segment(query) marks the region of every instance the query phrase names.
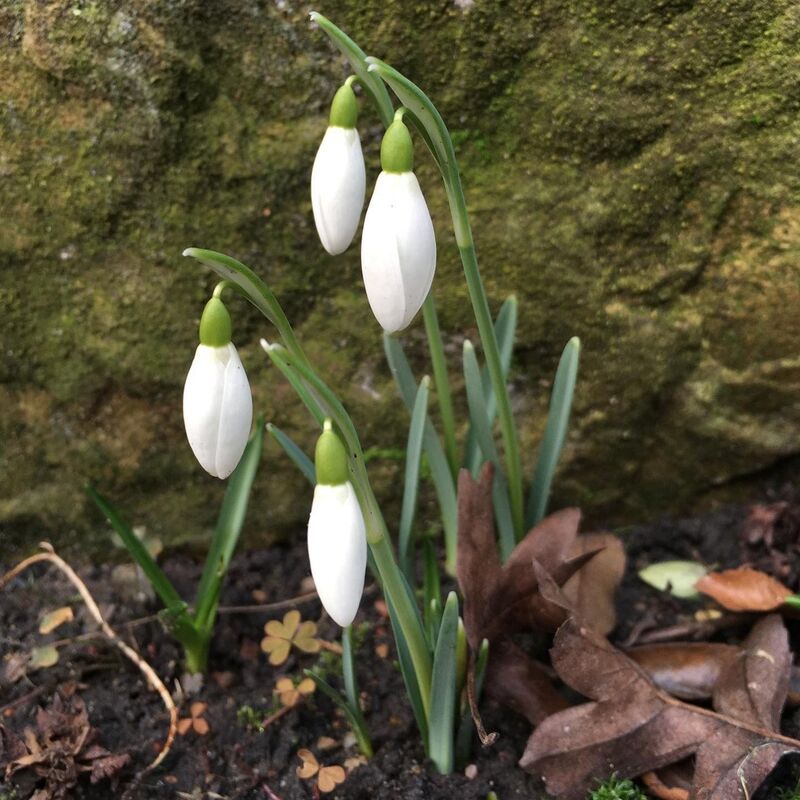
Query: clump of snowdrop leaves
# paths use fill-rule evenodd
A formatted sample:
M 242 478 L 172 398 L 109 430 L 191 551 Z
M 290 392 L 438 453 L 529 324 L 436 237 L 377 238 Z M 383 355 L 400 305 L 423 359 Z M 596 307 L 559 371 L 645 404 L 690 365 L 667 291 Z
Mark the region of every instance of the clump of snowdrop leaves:
M 253 409 L 249 382 L 236 349 L 231 340 L 231 322 L 229 313 L 221 300 L 215 296 L 208 301 L 201 318 L 199 333 L 200 341 L 184 385 L 183 410 L 185 427 L 190 446 L 202 467 L 212 476 L 224 479 L 231 474 L 239 462 L 246 446 L 251 428 Z
M 366 179 L 365 166 L 358 132 L 356 128 L 358 109 L 356 98 L 352 88 L 353 79 L 349 78 L 335 95 L 331 108 L 329 125 L 318 150 L 313 166 L 311 178 L 311 194 L 314 219 L 318 234 L 326 251 L 332 255 L 340 254 L 348 248 L 354 237 L 358 227 L 365 197 Z
M 356 614 L 363 591 L 367 556 L 367 547 L 365 525 L 360 506 L 349 478 L 347 454 L 341 441 L 332 428 L 330 421 L 326 420 L 315 450 L 316 484 L 308 528 L 308 549 L 312 576 L 322 604 L 332 619 L 342 627 L 349 626 Z
M 413 146 L 408 129 L 402 120 L 402 113 L 398 112 L 385 134 L 381 147 L 381 173 L 378 178 L 365 218 L 361 250 L 362 272 L 368 299 L 374 315 L 385 331 L 392 333 L 406 328 L 420 309 L 432 285 L 436 263 L 436 244 L 433 226 L 428 208 L 413 169 Z

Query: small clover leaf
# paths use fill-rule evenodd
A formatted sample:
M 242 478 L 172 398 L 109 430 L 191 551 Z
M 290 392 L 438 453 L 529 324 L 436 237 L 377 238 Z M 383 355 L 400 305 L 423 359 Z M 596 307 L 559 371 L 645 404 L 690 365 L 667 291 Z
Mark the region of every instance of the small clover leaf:
M 283 621 L 271 620 L 265 624 L 266 637 L 261 642 L 261 649 L 269 655 L 269 662 L 276 667 L 286 661 L 292 646 L 306 653 L 318 653 L 322 646 L 320 641 L 316 637 L 317 627 L 315 623 L 310 621 L 301 621 L 300 611 L 291 610 L 284 616 Z
M 302 680 L 296 686 L 290 677 L 282 677 L 276 683 L 275 692 L 277 693 L 281 703 L 285 707 L 290 708 L 294 706 L 303 698 L 309 696 L 315 692 L 316 685 L 311 678 L 306 678 Z

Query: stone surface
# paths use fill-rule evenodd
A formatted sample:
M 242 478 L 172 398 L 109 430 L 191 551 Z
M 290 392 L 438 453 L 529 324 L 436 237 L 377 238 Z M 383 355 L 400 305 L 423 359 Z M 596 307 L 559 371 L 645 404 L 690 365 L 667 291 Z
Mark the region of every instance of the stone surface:
M 788 0 L 553 2 L 323 2 L 317 6 L 370 51 L 398 67 L 434 96 L 456 139 L 483 274 L 494 309 L 512 291 L 520 300 L 520 335 L 512 381 L 525 462 L 530 469 L 544 422 L 549 383 L 561 348 L 573 333 L 585 341 L 575 418 L 553 502 L 584 505 L 594 520 L 624 523 L 753 487 L 753 483 L 796 461 L 800 436 L 800 7 Z M 206 541 L 223 488 L 196 466 L 182 432 L 180 389 L 195 346 L 197 319 L 214 281 L 210 273 L 179 256 L 187 244 L 223 250 L 248 263 L 270 282 L 327 379 L 340 390 L 373 453 L 377 485 L 395 507 L 406 416 L 393 391 L 360 283 L 358 248 L 331 260 L 316 241 L 307 188 L 313 156 L 325 127 L 329 99 L 347 72 L 325 37 L 307 22 L 307 7 L 287 0 L 5 0 L 0 6 L 0 303 L 0 403 L 0 523 L 3 551 L 26 548 L 45 536 L 63 545 L 104 549 L 108 532 L 81 492 L 88 480 L 123 506 L 131 519 L 171 543 Z M 437 227 L 440 255 L 435 292 L 455 371 L 463 332 L 475 337 L 442 186 L 420 144 L 418 173 Z M 234 336 L 255 389 L 256 407 L 310 448 L 315 436 L 288 388 L 259 352 L 258 337 L 274 335 L 253 309 L 233 300 Z M 296 530 L 309 511 L 309 490 L 273 445 L 267 449 L 248 526 L 250 542 Z M 374 111 L 363 108 L 361 126 L 371 181 L 377 173 L 380 127 Z M 424 371 L 424 336 L 418 321 L 404 337 Z

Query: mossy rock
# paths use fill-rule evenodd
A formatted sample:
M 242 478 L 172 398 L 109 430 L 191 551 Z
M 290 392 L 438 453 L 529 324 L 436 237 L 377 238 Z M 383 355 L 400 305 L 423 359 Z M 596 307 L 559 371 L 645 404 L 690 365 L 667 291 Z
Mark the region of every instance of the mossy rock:
M 796 465 L 800 428 L 800 181 L 795 167 L 800 136 L 800 11 L 787 1 L 685 2 L 381 2 L 321 2 L 318 7 L 370 51 L 396 65 L 435 98 L 456 140 L 483 275 L 493 310 L 512 292 L 520 299 L 520 337 L 511 380 L 525 466 L 532 468 L 558 354 L 570 335 L 582 336 L 584 347 L 573 424 L 552 503 L 582 505 L 592 521 L 619 524 L 719 498 L 749 496 L 755 485 Z M 189 244 L 228 252 L 253 266 L 271 284 L 323 374 L 342 394 L 372 452 L 377 488 L 395 510 L 407 416 L 394 391 L 361 286 L 357 247 L 332 260 L 316 241 L 308 194 L 311 163 L 326 124 L 328 103 L 347 69 L 327 40 L 294 3 L 115 0 L 11 0 L 0 7 L 0 133 L 2 301 L 0 520 L 5 548 L 22 551 L 44 537 L 77 548 L 106 548 L 107 532 L 81 490 L 90 481 L 166 543 L 206 543 L 224 489 L 196 466 L 182 432 L 180 391 L 196 342 L 196 322 L 215 279 L 179 254 Z M 437 227 L 440 254 L 435 293 L 455 375 L 463 334 L 476 338 L 443 190 L 420 142 L 417 169 Z M 274 334 L 253 309 L 233 300 L 234 334 L 254 387 L 256 406 L 310 450 L 317 433 L 257 344 Z M 308 488 L 274 447 L 267 447 L 246 535 L 252 544 L 299 531 L 309 507 Z M 374 111 L 363 108 L 361 130 L 371 176 L 377 172 L 380 126 Z M 419 321 L 403 336 L 419 374 L 429 370 Z

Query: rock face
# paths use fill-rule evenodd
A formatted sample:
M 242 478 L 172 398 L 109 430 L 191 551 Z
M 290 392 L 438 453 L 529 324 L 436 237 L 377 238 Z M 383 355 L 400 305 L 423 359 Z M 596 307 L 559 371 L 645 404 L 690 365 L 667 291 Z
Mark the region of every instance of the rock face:
M 455 137 L 485 282 L 494 308 L 512 291 L 519 297 L 521 330 L 512 379 L 525 460 L 531 466 L 544 422 L 549 383 L 562 346 L 575 333 L 585 341 L 575 416 L 553 503 L 581 504 L 595 520 L 623 523 L 707 499 L 729 484 L 741 493 L 797 455 L 800 439 L 800 6 L 790 0 L 546 2 L 321 2 L 318 7 L 368 50 L 402 69 L 436 100 Z M 107 532 L 81 491 L 88 480 L 119 503 L 133 521 L 171 542 L 206 541 L 223 489 L 196 466 L 182 432 L 180 389 L 195 346 L 197 320 L 215 279 L 179 254 L 189 244 L 225 251 L 252 265 L 274 287 L 309 354 L 343 396 L 373 453 L 378 489 L 396 503 L 406 415 L 396 398 L 360 282 L 358 246 L 332 260 L 316 241 L 308 193 L 310 170 L 334 90 L 348 72 L 326 38 L 307 21 L 306 6 L 287 0 L 5 0 L 0 6 L 0 255 L 2 259 L 0 387 L 0 526 L 3 551 L 22 549 L 47 536 L 63 545 L 106 548 Z M 462 333 L 475 337 L 442 186 L 420 141 L 416 161 L 437 229 L 440 257 L 435 293 L 456 372 Z M 316 436 L 283 379 L 267 366 L 257 339 L 275 335 L 253 309 L 233 299 L 234 335 L 254 388 L 256 407 L 309 448 Z M 295 529 L 310 505 L 309 489 L 275 447 L 269 447 L 257 482 L 248 528 L 251 543 Z M 362 130 L 371 182 L 378 173 L 378 115 L 362 102 Z M 419 322 L 403 337 L 424 372 L 424 335 Z

